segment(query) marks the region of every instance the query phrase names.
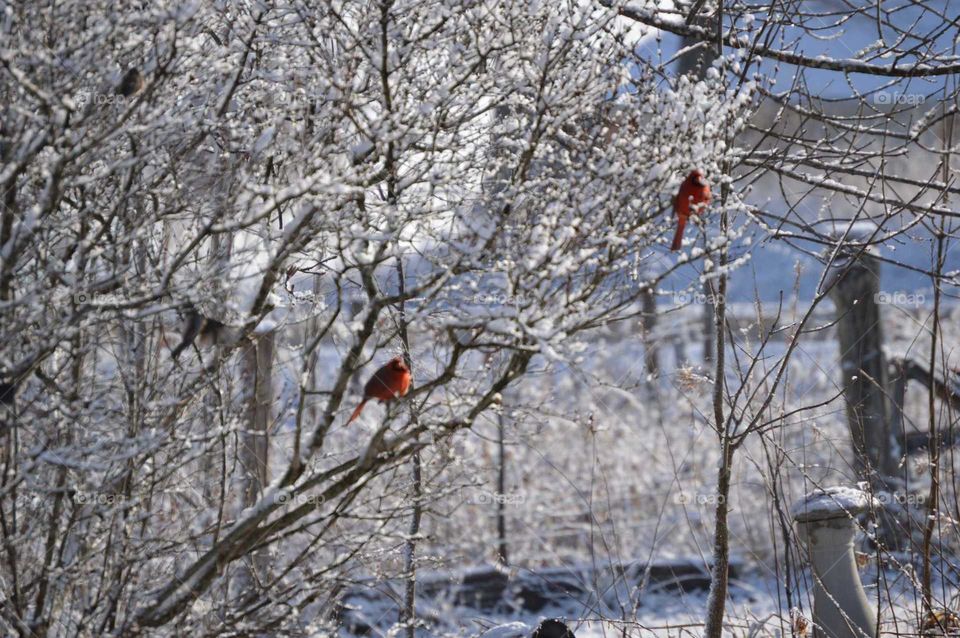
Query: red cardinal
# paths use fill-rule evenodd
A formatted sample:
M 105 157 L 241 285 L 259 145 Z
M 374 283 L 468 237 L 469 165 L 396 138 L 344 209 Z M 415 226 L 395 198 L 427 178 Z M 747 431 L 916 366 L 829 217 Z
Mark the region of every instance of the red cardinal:
M 711 199 L 710 187 L 704 178 L 703 172 L 696 168 L 688 176 L 681 185 L 678 192 L 673 201 L 675 213 L 677 217 L 677 226 L 671 247 L 671 251 L 676 251 L 680 249 L 685 226 L 690 214 L 697 214 L 708 205 Z
M 368 400 L 375 399 L 386 402 L 405 395 L 409 389 L 411 382 L 411 373 L 403 358 L 398 356 L 394 358 L 374 373 L 365 386 L 363 399 L 354 411 L 347 422 L 347 426 L 357 418 L 358 418 Z

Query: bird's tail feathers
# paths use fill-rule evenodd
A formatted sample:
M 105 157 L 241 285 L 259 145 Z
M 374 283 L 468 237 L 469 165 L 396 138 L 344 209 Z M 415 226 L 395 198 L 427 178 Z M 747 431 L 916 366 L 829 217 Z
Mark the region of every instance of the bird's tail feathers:
M 671 251 L 675 251 L 679 250 L 682 244 L 683 234 L 685 226 L 686 219 L 682 217 L 678 218 L 677 226 L 673 240 L 671 246 Z
M 171 356 L 172 360 L 176 362 L 181 353 L 187 348 L 189 344 L 185 341 L 181 341 L 171 352 Z
M 364 399 L 360 403 L 356 408 L 346 423 L 348 425 L 358 418 L 362 411 L 367 401 L 368 400 Z

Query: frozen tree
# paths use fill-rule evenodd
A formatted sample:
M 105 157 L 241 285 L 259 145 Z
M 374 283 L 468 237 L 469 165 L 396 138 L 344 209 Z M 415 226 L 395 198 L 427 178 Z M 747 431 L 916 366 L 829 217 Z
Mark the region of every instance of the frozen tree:
M 597 6 L 498 0 L 449 4 L 432 1 L 181 5 L 156 2 L 118 10 L 111 3 L 7 4 L 3 17 L 2 296 L 6 334 L 0 375 L 16 394 L 3 438 L 2 522 L 6 630 L 23 635 L 133 634 L 151 628 L 218 632 L 228 627 L 309 631 L 304 623 L 321 622 L 354 558 L 400 535 L 406 506 L 391 480 L 409 458 L 472 426 L 538 358 L 576 362 L 585 330 L 637 317 L 640 290 L 653 289 L 670 270 L 645 261 L 670 231 L 669 196 L 692 163 L 714 171 L 733 150 L 724 142 L 753 101 L 750 84 L 729 86 L 721 73 L 667 84 L 633 49 L 615 12 Z M 400 323 L 409 326 L 416 420 L 404 409 L 369 409 L 361 422 L 344 429 L 354 379 L 397 351 Z
M 742 498 L 748 512 L 768 512 L 785 545 L 772 553 L 788 561 L 790 532 L 781 513 L 798 488 L 832 475 L 800 457 L 815 421 L 840 411 L 851 382 L 801 370 L 795 357 L 826 330 L 818 313 L 835 285 L 840 256 L 925 241 L 931 247 L 929 263 L 904 263 L 891 250 L 878 257 L 886 270 L 902 266 L 932 281 L 936 308 L 904 342 L 922 344 L 929 379 L 930 495 L 925 502 L 923 605 L 934 608 L 930 563 L 951 481 L 942 481 L 936 432 L 953 428 L 957 417 L 944 408 L 950 322 L 941 320 L 941 298 L 955 293 L 958 274 L 947 266 L 956 220 L 952 171 L 957 63 L 952 9 L 947 2 L 754 4 L 506 0 L 347 0 L 234 3 L 64 1 L 46 4 L 13 0 L 0 12 L 0 307 L 6 330 L 0 360 L 0 622 L 5 633 L 30 636 L 329 632 L 340 593 L 361 577 L 408 577 L 402 622 L 412 634 L 418 626 L 413 574 L 451 544 L 472 560 L 496 545 L 467 497 L 496 466 L 483 437 L 496 431 L 501 467 L 495 499 L 502 539 L 510 522 L 535 527 L 540 513 L 503 506 L 508 482 L 555 502 L 584 501 L 569 536 L 598 530 L 612 549 L 617 508 L 593 498 L 603 488 L 627 485 L 626 508 L 662 515 L 670 490 L 699 480 L 712 486 L 711 507 L 676 544 L 694 549 L 703 533 L 714 570 L 705 631 L 715 637 L 724 629 L 729 547 L 752 530 L 728 518 L 743 464 L 756 464 L 769 500 Z M 819 286 L 803 309 L 752 307 L 746 329 L 725 297 L 759 241 L 820 259 Z M 711 367 L 670 369 L 655 341 L 683 311 L 668 305 L 677 276 L 693 273 L 688 291 L 710 290 Z M 715 199 L 678 254 L 666 251 L 674 224 L 670 198 L 692 167 L 706 170 Z M 368 405 L 360 421 L 345 423 L 372 371 L 397 354 L 410 358 L 414 389 L 402 401 Z M 533 447 L 548 440 L 568 470 L 569 486 L 536 475 L 547 464 Z M 619 368 L 640 341 L 645 387 Z M 813 87 L 826 74 L 846 88 L 842 104 Z M 510 537 L 511 564 L 531 555 L 537 540 Z M 634 539 L 629 550 L 653 552 L 663 534 L 658 521 L 649 542 Z M 693 55 L 705 61 L 696 75 L 674 67 Z M 670 33 L 684 42 L 675 56 L 659 44 Z M 795 386 L 801 372 L 814 379 L 810 393 Z M 853 53 L 851 31 L 870 38 Z M 917 409 L 908 398 L 901 424 Z M 810 41 L 833 43 L 804 53 Z M 867 220 L 876 232 L 854 233 Z

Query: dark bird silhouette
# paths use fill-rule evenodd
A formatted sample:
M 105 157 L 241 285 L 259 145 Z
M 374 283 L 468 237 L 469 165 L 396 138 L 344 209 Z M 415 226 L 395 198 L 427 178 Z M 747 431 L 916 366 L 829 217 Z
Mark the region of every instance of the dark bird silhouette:
M 363 399 L 347 421 L 347 426 L 359 416 L 369 399 L 377 399 L 385 403 L 405 395 L 409 389 L 411 382 L 411 373 L 403 358 L 398 356 L 392 359 L 373 374 L 364 387 Z
M 16 388 L 14 384 L 0 380 L 0 405 L 13 405 L 14 403 Z
M 134 95 L 144 88 L 145 82 L 144 78 L 140 71 L 135 67 L 131 67 L 125 73 L 116 89 L 117 94 L 125 97 L 129 97 Z
M 185 313 L 183 330 L 180 343 L 171 352 L 172 359 L 176 361 L 180 354 L 189 347 L 199 338 L 205 341 L 215 342 L 218 335 L 223 326 L 222 322 L 205 316 L 192 306 L 188 306 Z
M 544 619 L 538 626 L 530 638 L 575 638 L 573 631 L 562 621 L 558 619 Z
M 560 619 L 545 619 L 531 632 L 530 627 L 523 623 L 517 622 L 492 628 L 482 634 L 480 638 L 577 638 L 572 630 Z

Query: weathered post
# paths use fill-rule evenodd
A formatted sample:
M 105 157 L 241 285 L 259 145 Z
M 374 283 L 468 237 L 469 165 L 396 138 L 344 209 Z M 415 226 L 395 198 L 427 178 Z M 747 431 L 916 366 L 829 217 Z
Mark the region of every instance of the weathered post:
M 872 638 L 876 636 L 876 614 L 868 602 L 858 574 L 853 544 L 856 529 L 855 517 L 865 512 L 871 504 L 871 497 L 866 493 L 853 488 L 833 487 L 811 493 L 794 506 L 792 513 L 800 542 L 806 547 L 808 559 L 812 567 L 814 586 L 814 634 L 816 638 Z
M 897 471 L 902 452 L 895 431 L 896 408 L 889 399 L 889 372 L 883 348 L 884 340 L 880 309 L 885 297 L 880 291 L 880 262 L 867 245 L 877 229 L 872 223 L 861 223 L 847 231 L 830 267 L 825 283 L 835 304 L 842 385 L 854 457 L 853 464 L 861 478 L 869 484 L 873 492 L 881 494 L 895 492 L 898 488 Z M 890 499 L 887 506 L 878 511 L 878 539 L 889 549 L 901 548 L 907 540 L 906 527 L 897 520 L 902 513 L 895 500 Z
M 900 453 L 895 438 L 891 436 L 891 426 L 886 395 L 888 371 L 883 350 L 884 341 L 878 301 L 881 297 L 879 287 L 880 261 L 860 244 L 852 243 L 842 246 L 835 262 L 831 265 L 833 286 L 830 293 L 836 307 L 842 381 L 852 443 L 855 454 L 855 466 L 862 478 L 876 485 L 879 477 L 881 484 L 896 474 Z

